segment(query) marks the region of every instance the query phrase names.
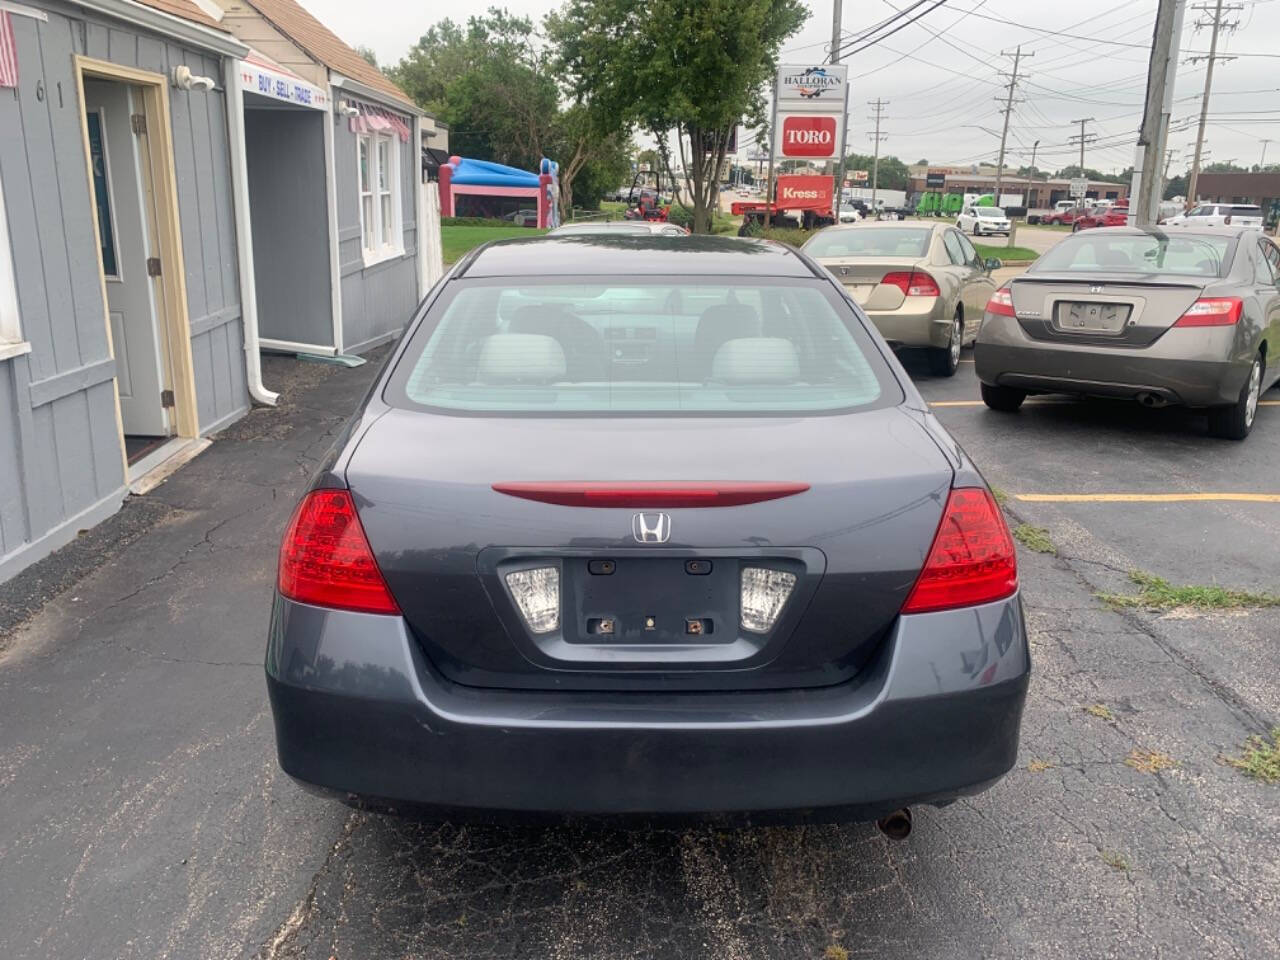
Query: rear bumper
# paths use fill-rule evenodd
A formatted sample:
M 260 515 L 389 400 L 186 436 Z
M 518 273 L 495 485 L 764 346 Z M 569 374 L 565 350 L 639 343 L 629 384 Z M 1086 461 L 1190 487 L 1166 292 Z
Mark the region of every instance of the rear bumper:
M 902 617 L 878 658 L 850 683 L 822 689 L 707 694 L 608 694 L 485 690 L 451 684 L 430 667 L 400 618 L 326 611 L 277 599 L 267 659 L 267 675 L 281 767 L 298 780 L 344 795 L 455 809 L 556 814 L 745 814 L 777 812 L 868 819 L 908 804 L 941 803 L 986 788 L 1015 763 L 1021 714 L 1029 680 L 1029 654 L 1020 600 L 1015 598 L 966 610 Z
M 902 306 L 892 311 L 878 311 L 862 308 L 880 333 L 891 345 L 911 348 L 926 347 L 945 348 L 949 346 L 954 312 L 947 312 L 947 299 L 940 297 L 909 297 L 904 299 Z
M 1209 407 L 1236 403 L 1248 375 L 1252 358 L 1228 359 L 1234 355 L 1235 327 L 1170 330 L 1148 347 L 1137 349 L 1043 341 L 1030 338 L 1013 318 L 986 314 L 974 353 L 976 374 L 983 383 L 1013 387 L 1031 391 L 1073 393 L 1109 397 L 1132 397 L 1149 392 L 1171 403 L 1197 407 Z

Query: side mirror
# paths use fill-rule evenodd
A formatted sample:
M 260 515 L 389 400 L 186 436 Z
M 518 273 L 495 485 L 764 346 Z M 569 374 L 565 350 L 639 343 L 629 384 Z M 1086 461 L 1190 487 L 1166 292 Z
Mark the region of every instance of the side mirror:
M 990 272 L 999 269 L 1003 266 L 1002 261 L 998 258 L 987 258 L 984 263 L 984 266 L 987 272 Z

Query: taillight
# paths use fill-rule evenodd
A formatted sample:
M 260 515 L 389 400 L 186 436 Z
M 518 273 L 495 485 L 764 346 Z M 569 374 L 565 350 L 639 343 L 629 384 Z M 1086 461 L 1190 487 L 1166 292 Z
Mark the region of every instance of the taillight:
M 1015 316 L 1015 312 L 1012 299 L 1011 292 L 1007 287 L 1002 287 L 994 292 L 985 308 L 986 312 L 991 314 L 1009 316 Z
M 1222 298 L 1203 298 L 1196 301 L 1175 323 L 1174 327 L 1202 327 L 1235 325 L 1240 319 L 1243 308 L 1242 298 L 1230 297 Z
M 940 291 L 934 279 L 927 273 L 920 271 L 894 271 L 886 274 L 881 280 L 881 284 L 899 287 L 905 296 L 919 296 L 936 297 L 940 296 Z
M 294 512 L 280 547 L 277 587 L 282 596 L 292 600 L 324 607 L 378 614 L 396 614 L 400 611 L 385 582 L 359 520 L 351 494 L 346 490 L 321 489 L 308 493 Z
M 1015 548 L 1002 514 L 990 493 L 985 488 L 958 488 L 950 491 L 943 515 L 924 566 L 902 609 L 903 613 L 913 614 L 975 605 L 995 601 L 1012 595 L 1018 587 Z

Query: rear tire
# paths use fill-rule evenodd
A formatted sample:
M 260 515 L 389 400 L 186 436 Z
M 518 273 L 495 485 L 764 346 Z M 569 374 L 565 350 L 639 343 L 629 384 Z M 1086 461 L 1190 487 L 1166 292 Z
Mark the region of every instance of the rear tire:
M 984 402 L 990 409 L 1002 412 L 1016 412 L 1028 396 L 1025 390 L 982 383 L 981 388 L 981 396 Z
M 1264 362 L 1260 352 L 1254 359 L 1249 376 L 1242 388 L 1240 396 L 1236 403 L 1230 406 L 1211 409 L 1208 414 L 1210 436 L 1239 441 L 1245 439 L 1250 433 L 1255 420 L 1264 369 Z
M 952 377 L 957 372 L 963 338 L 963 322 L 958 312 L 953 320 L 949 345 L 943 348 L 929 348 L 929 362 L 931 371 L 935 376 L 944 377 Z

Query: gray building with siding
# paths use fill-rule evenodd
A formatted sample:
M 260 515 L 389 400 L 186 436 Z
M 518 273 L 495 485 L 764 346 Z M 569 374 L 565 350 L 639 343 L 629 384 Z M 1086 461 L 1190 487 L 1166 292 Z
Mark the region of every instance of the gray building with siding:
M 447 149 L 447 137 L 403 93 L 291 0 L 8 0 L 18 56 L 17 84 L 0 88 L 0 384 L 0 580 L 39 559 L 116 510 L 130 489 L 172 458 L 191 452 L 258 402 L 276 400 L 261 381 L 259 348 L 334 354 L 364 351 L 399 334 L 425 288 L 426 262 L 418 231 L 425 199 L 417 150 L 427 140 Z
M 194 439 L 231 423 L 249 408 L 231 190 L 225 95 L 219 90 L 171 88 L 167 80 L 179 65 L 199 76 L 220 77 L 222 59 L 242 46 L 210 26 L 166 12 L 181 8 L 176 1 L 156 0 L 156 7 L 122 0 L 75 4 L 38 0 L 10 16 L 19 67 L 17 87 L 0 89 L 0 212 L 8 242 L 0 244 L 0 258 L 10 258 L 0 276 L 0 307 L 10 318 L 0 330 L 0 580 L 44 555 L 118 508 L 129 484 L 125 436 L 134 426 L 118 412 L 122 404 L 136 402 L 147 441 Z M 143 312 L 116 306 L 127 287 L 151 314 L 153 347 L 126 358 L 125 326 L 137 315 L 144 345 Z M 127 130 L 132 115 L 147 126 L 132 145 L 113 131 Z M 145 242 L 135 250 L 126 235 L 129 220 Z M 150 162 L 167 150 L 172 159 L 166 170 Z M 157 198 L 149 211 L 138 199 L 146 190 Z M 116 222 L 104 230 L 98 217 L 113 214 Z M 112 108 L 98 108 L 96 96 L 112 101 Z M 110 257 L 111 276 L 104 276 L 103 255 Z M 134 378 L 122 386 L 126 363 Z

